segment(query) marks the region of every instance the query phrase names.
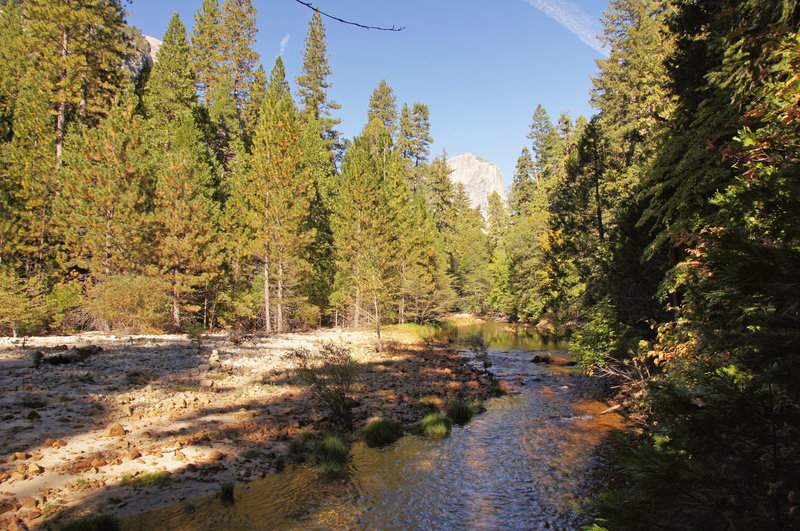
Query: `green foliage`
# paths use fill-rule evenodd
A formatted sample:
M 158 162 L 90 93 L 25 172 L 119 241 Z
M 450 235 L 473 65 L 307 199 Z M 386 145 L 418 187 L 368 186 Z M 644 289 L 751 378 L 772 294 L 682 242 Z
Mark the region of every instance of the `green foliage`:
M 361 431 L 361 435 L 369 446 L 374 447 L 385 446 L 391 444 L 402 437 L 403 431 L 401 424 L 395 419 L 385 419 L 382 418 L 369 421 Z
M 86 310 L 90 317 L 103 327 L 128 329 L 133 331 L 156 330 L 162 329 L 168 321 L 167 287 L 161 280 L 151 277 L 131 275 L 113 275 L 105 278 L 89 289 L 86 304 Z
M 221 483 L 220 486 L 219 498 L 225 503 L 232 504 L 236 501 L 234 496 L 235 492 L 234 484 L 231 482 L 227 482 L 225 483 Z
M 313 352 L 303 347 L 292 349 L 286 354 L 295 364 L 294 372 L 299 380 L 310 389 L 311 393 L 324 402 L 331 410 L 333 414 L 345 423 L 348 427 L 352 425 L 352 409 L 356 403 L 353 398 L 354 388 L 358 378 L 359 368 L 347 347 L 330 343 L 325 343 L 318 352 Z
M 488 357 L 489 347 L 481 333 L 477 333 L 464 339 L 464 345 L 472 351 L 476 359 L 480 361 L 486 369 L 490 364 Z
M 453 421 L 443 412 L 435 412 L 427 415 L 417 422 L 412 427 L 412 431 L 419 435 L 430 438 L 443 438 L 448 436 L 451 431 Z
M 467 403 L 471 410 L 474 416 L 475 415 L 482 413 L 486 410 L 483 401 L 480 397 L 475 396 L 470 398 Z
M 625 325 L 621 324 L 614 308 L 608 300 L 603 300 L 587 311 L 588 321 L 584 326 L 574 333 L 570 339 L 569 346 L 570 353 L 584 369 L 591 372 L 597 369 L 606 368 L 609 360 L 624 361 L 627 355 L 626 348 L 627 331 Z

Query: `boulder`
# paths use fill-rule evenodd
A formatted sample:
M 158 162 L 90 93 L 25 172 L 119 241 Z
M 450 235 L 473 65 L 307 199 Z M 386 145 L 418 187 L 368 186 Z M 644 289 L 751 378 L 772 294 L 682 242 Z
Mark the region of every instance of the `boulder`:
M 120 437 L 125 435 L 125 430 L 123 426 L 119 423 L 115 423 L 108 427 L 108 428 L 103 435 L 105 437 Z

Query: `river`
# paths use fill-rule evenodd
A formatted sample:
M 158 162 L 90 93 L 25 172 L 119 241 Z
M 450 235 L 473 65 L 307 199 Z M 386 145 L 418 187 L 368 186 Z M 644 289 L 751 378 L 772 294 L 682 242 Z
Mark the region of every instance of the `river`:
M 483 326 L 458 328 L 456 346 L 468 335 L 481 333 L 489 346 L 490 371 L 514 388 L 518 393 L 488 400 L 485 411 L 463 427 L 456 426 L 448 439 L 430 440 L 408 435 L 386 449 L 371 449 L 362 444 L 354 445 L 348 474 L 339 480 L 325 480 L 303 467 L 296 467 L 236 489 L 236 504 L 228 505 L 213 497 L 167 507 L 123 520 L 123 529 L 169 530 L 220 529 L 380 529 L 384 530 L 439 529 L 579 529 L 586 519 L 573 510 L 573 504 L 587 493 L 587 479 L 598 462 L 594 450 L 610 431 L 621 428 L 621 418 L 614 414 L 599 415 L 608 406 L 595 398 L 597 383 L 573 369 L 531 363 L 532 355 L 546 351 L 566 356 L 565 344 L 547 343 L 527 328 L 492 322 Z

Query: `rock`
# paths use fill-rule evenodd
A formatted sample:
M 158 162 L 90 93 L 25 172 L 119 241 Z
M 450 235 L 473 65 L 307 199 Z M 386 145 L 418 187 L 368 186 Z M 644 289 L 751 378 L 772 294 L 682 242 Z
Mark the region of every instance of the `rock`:
M 207 388 L 209 388 L 213 386 L 213 381 L 208 379 L 204 379 L 199 382 L 200 387 Z
M 11 473 L 10 479 L 13 481 L 21 481 L 25 479 L 25 475 L 23 473 L 16 471 L 15 471 Z
M 107 464 L 107 461 L 102 457 L 95 457 L 91 462 L 91 467 L 95 469 L 99 469 Z
M 103 437 L 119 437 L 124 436 L 126 432 L 122 425 L 118 423 L 115 423 L 110 426 L 103 435 Z
M 218 450 L 214 449 L 207 455 L 207 459 L 211 461 L 218 461 L 223 459 L 224 458 L 224 454 Z
M 29 455 L 25 453 L 21 452 L 15 452 L 13 455 L 14 458 L 18 460 L 24 460 L 28 459 Z
M 197 369 L 200 373 L 207 372 L 211 369 L 210 365 L 206 363 L 202 364 L 199 364 L 197 368 Z
M 29 420 L 33 420 L 41 418 L 41 416 L 37 411 L 33 410 L 28 410 L 23 416 Z
M 480 207 L 483 213 L 487 212 L 488 198 L 495 191 L 503 201 L 507 202 L 503 174 L 497 166 L 486 160 L 469 153 L 449 158 L 446 163 L 452 171 L 450 178 L 454 185 L 459 183 L 463 185 L 464 189 L 470 200 L 472 207 Z
M 27 518 L 31 520 L 35 520 L 41 516 L 41 512 L 37 510 L 32 510 L 28 513 Z
M 28 509 L 34 509 L 38 506 L 38 502 L 35 498 L 31 497 L 27 497 L 23 499 L 22 503 L 22 507 Z
M 18 509 L 17 505 L 10 500 L 0 500 L 0 514 L 3 514 L 7 512 L 14 511 Z
M 26 472 L 30 475 L 36 475 L 41 474 L 43 470 L 42 469 L 37 463 L 30 463 L 27 468 Z
M 124 457 L 126 461 L 131 461 L 137 459 L 142 455 L 140 451 L 138 449 L 132 448 L 126 453 Z

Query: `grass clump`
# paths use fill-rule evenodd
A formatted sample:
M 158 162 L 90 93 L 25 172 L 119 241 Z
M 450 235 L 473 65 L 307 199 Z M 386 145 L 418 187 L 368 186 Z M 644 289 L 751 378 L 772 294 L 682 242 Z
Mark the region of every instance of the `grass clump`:
M 290 454 L 294 459 L 298 459 L 303 457 L 305 453 L 306 449 L 305 440 L 298 437 L 296 437 L 289 440 L 287 444 L 288 450 Z
M 475 396 L 469 399 L 467 403 L 472 411 L 473 415 L 476 415 L 482 413 L 486 410 L 483 400 L 479 397 Z
M 245 459 L 254 459 L 258 458 L 263 455 L 263 450 L 256 448 L 250 448 L 240 451 L 239 456 Z
M 59 531 L 118 531 L 120 527 L 118 519 L 114 516 L 103 514 L 97 515 L 90 515 L 69 521 L 62 525 L 55 527 Z
M 474 414 L 472 408 L 467 403 L 459 401 L 453 401 L 448 406 L 447 411 L 447 415 L 455 424 L 462 425 L 470 421 Z
M 121 477 L 120 486 L 135 488 L 140 488 L 163 487 L 165 484 L 169 475 L 167 472 L 154 472 L 152 473 L 145 473 L 138 476 L 132 477 L 125 474 Z
M 368 446 L 375 447 L 386 446 L 396 441 L 401 438 L 403 434 L 403 430 L 400 422 L 394 419 L 375 419 L 368 422 L 366 426 L 361 430 L 361 434 Z
M 464 339 L 464 344 L 472 351 L 476 359 L 482 363 L 484 368 L 485 369 L 491 366 L 491 362 L 489 361 L 488 350 L 489 349 L 488 345 L 481 334 L 475 334 Z
M 327 476 L 332 476 L 340 474 L 344 471 L 349 455 L 349 449 L 339 437 L 335 436 L 328 436 L 315 445 L 313 453 L 314 465 L 314 469 L 322 475 Z
M 413 409 L 417 412 L 424 415 L 431 413 L 439 412 L 442 400 L 436 397 L 423 397 L 418 400 L 416 404 L 414 404 Z
M 452 421 L 445 413 L 441 412 L 431 413 L 427 415 L 422 419 L 413 425 L 413 431 L 419 435 L 432 438 L 442 438 L 446 437 L 450 434 L 452 427 Z

